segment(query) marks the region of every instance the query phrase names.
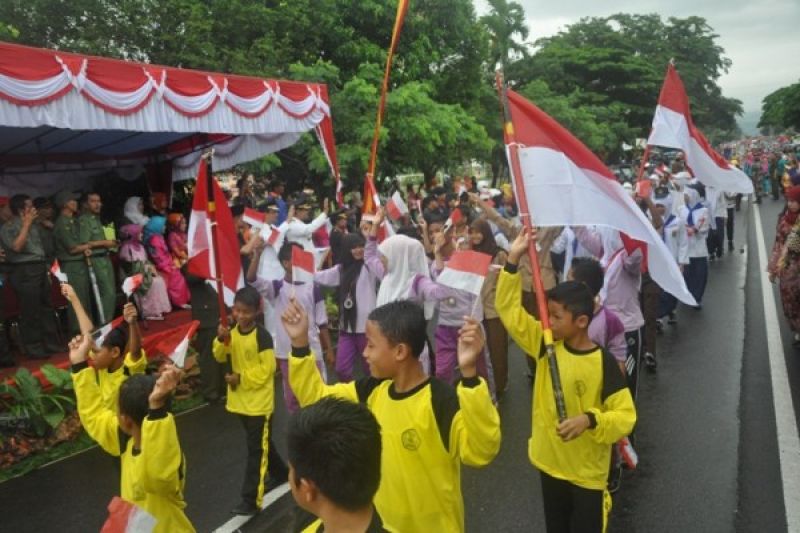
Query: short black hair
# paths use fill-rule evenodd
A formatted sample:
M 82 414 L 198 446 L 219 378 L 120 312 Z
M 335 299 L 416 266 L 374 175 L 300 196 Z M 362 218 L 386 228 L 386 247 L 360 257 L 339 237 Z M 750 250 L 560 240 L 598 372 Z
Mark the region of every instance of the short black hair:
M 50 198 L 46 197 L 38 197 L 33 200 L 33 206 L 37 209 L 41 209 L 47 207 L 53 207 L 53 203 Z
M 413 239 L 418 240 L 422 239 L 419 228 L 415 226 L 409 225 L 404 225 L 397 229 L 396 233 L 399 235 L 404 235 Z
M 19 215 L 23 212 L 25 208 L 25 204 L 27 200 L 31 199 L 31 197 L 25 194 L 17 194 L 10 197 L 9 204 L 12 214 Z
M 253 286 L 245 286 L 237 291 L 234 297 L 234 303 L 240 303 L 257 311 L 260 307 L 261 298 L 259 293 Z
M 295 471 L 295 478 L 292 482 L 297 484 L 301 478 L 313 481 L 323 495 L 336 505 L 351 512 L 370 506 L 380 484 L 381 470 L 381 454 L 382 448 L 380 426 L 372 413 L 362 404 L 332 397 L 326 397 L 311 405 L 301 409 L 291 416 L 288 425 L 288 458 Z
M 573 259 L 571 266 L 572 277 L 575 281 L 583 283 L 588 287 L 593 297 L 598 295 L 604 284 L 604 271 L 601 265 L 596 259 L 589 257 L 579 257 Z
M 573 315 L 573 321 L 581 316 L 586 316 L 591 322 L 594 312 L 594 299 L 588 287 L 584 283 L 576 281 L 567 281 L 559 284 L 547 291 L 547 296 L 548 300 L 561 304 L 565 309 Z
M 425 346 L 427 325 L 422 307 L 415 303 L 408 300 L 398 300 L 383 305 L 374 309 L 368 316 L 368 320 L 375 322 L 383 334 L 392 345 L 405 344 L 409 346 L 414 357 L 419 357 Z
M 107 334 L 103 340 L 100 346 L 111 348 L 117 347 L 122 354 L 123 353 L 127 344 L 128 339 L 128 335 L 123 327 L 117 327 Z
M 285 242 L 281 247 L 278 254 L 279 261 L 291 261 L 292 257 L 292 251 L 294 246 L 303 249 L 298 243 L 292 242 Z
M 121 386 L 119 390 L 118 405 L 119 413 L 130 417 L 140 427 L 144 419 L 147 415 L 149 411 L 149 397 L 152 392 L 156 382 L 156 377 L 152 375 L 137 374 L 128 378 Z

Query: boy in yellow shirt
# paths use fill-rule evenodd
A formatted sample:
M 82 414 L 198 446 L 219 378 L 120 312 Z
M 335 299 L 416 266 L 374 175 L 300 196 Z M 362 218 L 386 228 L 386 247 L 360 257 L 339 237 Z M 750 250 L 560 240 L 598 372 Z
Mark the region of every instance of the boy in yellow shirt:
M 589 323 L 594 313 L 593 296 L 584 284 L 573 281 L 565 282 L 547 291 L 549 315 L 568 418 L 560 422 L 556 411 L 548 358 L 544 350 L 543 330 L 541 323 L 525 311 L 521 303 L 522 286 L 517 267 L 535 236 L 523 230 L 512 244 L 504 270 L 497 279 L 496 308 L 504 325 L 513 339 L 539 365 L 535 376 L 532 404 L 532 435 L 529 441 L 529 459 L 540 472 L 547 533 L 565 532 L 576 533 L 605 531 L 612 500 L 606 490 L 609 471 L 611 445 L 632 432 L 636 419 L 636 412 L 630 392 L 612 355 L 592 342 L 588 334 Z
M 460 332 L 457 352 L 462 378 L 455 387 L 426 375 L 419 360 L 425 344 L 426 321 L 421 307 L 409 301 L 395 301 L 377 308 L 370 313 L 366 326 L 367 345 L 364 354 L 372 376 L 345 384 L 325 385 L 316 367 L 314 355 L 309 348 L 307 313 L 293 298 L 281 318 L 292 345 L 289 379 L 301 406 L 310 405 L 323 397 L 332 395 L 366 404 L 381 426 L 383 451 L 381 460 L 382 478 L 374 502 L 386 530 L 405 533 L 460 532 L 464 530 L 464 512 L 460 481 L 461 463 L 473 466 L 484 466 L 493 460 L 499 450 L 501 437 L 499 415 L 492 402 L 486 382 L 477 376 L 476 363 L 484 345 L 480 324 L 468 316 Z
M 117 409 L 117 398 L 120 386 L 129 376 L 146 373 L 147 357 L 141 347 L 141 336 L 138 324 L 138 315 L 135 305 L 129 302 L 123 308 L 123 317 L 128 329 L 128 333 L 121 327 L 115 328 L 101 339 L 98 346 L 92 336 L 94 327 L 72 287 L 66 283 L 61 283 L 62 295 L 71 303 L 79 324 L 81 335 L 89 338 L 91 343 L 89 354 L 101 392 L 104 407 L 113 411 Z
M 121 458 L 120 496 L 125 500 L 145 510 L 156 518 L 154 533 L 185 533 L 195 531 L 184 513 L 185 503 L 183 495 L 185 475 L 185 461 L 181 449 L 174 420 L 167 407 L 169 398 L 180 380 L 181 372 L 173 367 L 164 369 L 160 376 L 136 375 L 126 380 L 119 389 L 118 408 L 112 410 L 106 407 L 94 370 L 88 366 L 87 356 L 92 342 L 91 337 L 83 335 L 71 340 L 69 353 L 80 421 L 89 435 L 109 454 Z
M 216 360 L 222 364 L 230 358 L 232 372 L 226 374 L 227 390 L 226 410 L 237 415 L 244 427 L 247 447 L 247 459 L 241 493 L 242 501 L 232 512 L 241 515 L 255 515 L 260 509 L 265 491 L 268 461 L 270 453 L 269 422 L 274 409 L 274 378 L 276 367 L 272 338 L 268 332 L 256 319 L 260 309 L 261 298 L 257 290 L 251 287 L 244 287 L 236 293 L 232 312 L 237 325 L 230 329 L 220 325 L 218 329 L 218 335 L 213 344 L 213 353 Z

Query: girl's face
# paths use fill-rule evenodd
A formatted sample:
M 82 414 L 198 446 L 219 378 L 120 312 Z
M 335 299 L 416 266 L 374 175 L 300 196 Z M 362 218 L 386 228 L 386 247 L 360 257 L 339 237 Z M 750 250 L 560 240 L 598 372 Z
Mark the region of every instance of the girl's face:
M 800 202 L 792 201 L 794 200 L 789 200 L 787 204 L 788 208 L 791 212 L 796 212 L 800 211 Z
M 353 257 L 356 261 L 361 261 L 364 257 L 364 248 L 363 246 L 359 246 L 352 249 L 351 248 L 351 253 Z
M 483 241 L 483 234 L 479 231 L 473 228 L 470 228 L 469 233 L 469 239 L 473 247 L 479 246 Z

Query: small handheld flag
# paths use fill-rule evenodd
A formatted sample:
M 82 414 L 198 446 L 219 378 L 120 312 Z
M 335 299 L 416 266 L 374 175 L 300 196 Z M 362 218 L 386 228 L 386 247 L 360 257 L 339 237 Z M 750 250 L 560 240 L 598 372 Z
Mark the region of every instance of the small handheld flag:
M 96 330 L 91 334 L 94 341 L 97 346 L 101 346 L 104 340 L 107 336 L 112 331 L 118 327 L 122 324 L 124 320 L 123 316 L 120 316 Z
M 460 223 L 462 221 L 463 217 L 462 213 L 460 209 L 457 208 L 452 211 L 445 224 L 443 230 L 445 232 L 449 231 L 453 227 Z
M 291 260 L 292 266 L 292 278 L 294 282 L 313 282 L 315 270 L 315 257 L 313 253 L 304 250 L 298 246 L 292 246 L 292 256 Z
M 143 282 L 143 274 L 139 273 L 128 277 L 124 280 L 122 285 L 122 289 L 128 298 L 140 287 Z
M 479 297 L 485 278 L 488 274 L 492 259 L 491 255 L 469 250 L 455 252 L 446 264 L 444 269 L 438 277 L 437 282 L 448 287 L 466 291 Z
M 57 259 L 55 259 L 52 264 L 50 270 L 54 277 L 61 283 L 67 283 L 68 281 L 67 275 L 62 272 L 60 268 L 60 265 Z
M 387 215 L 393 220 L 399 220 L 403 216 L 409 214 L 408 208 L 399 191 L 395 191 L 389 200 L 386 205 Z
M 264 225 L 266 220 L 266 215 L 254 209 L 249 208 L 245 208 L 242 218 L 243 221 L 248 224 L 252 227 L 257 230 L 261 229 Z
M 109 515 L 101 530 L 101 533 L 151 533 L 155 528 L 157 521 L 155 517 L 144 509 L 115 495 L 108 506 Z

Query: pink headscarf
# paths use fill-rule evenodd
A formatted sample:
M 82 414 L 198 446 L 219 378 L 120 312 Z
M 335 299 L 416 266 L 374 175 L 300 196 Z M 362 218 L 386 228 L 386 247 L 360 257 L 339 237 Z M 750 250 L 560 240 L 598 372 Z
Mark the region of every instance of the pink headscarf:
M 121 259 L 126 262 L 143 261 L 147 261 L 147 253 L 141 241 L 142 227 L 136 224 L 130 224 L 120 227 L 120 237 L 122 241 L 119 254 Z

